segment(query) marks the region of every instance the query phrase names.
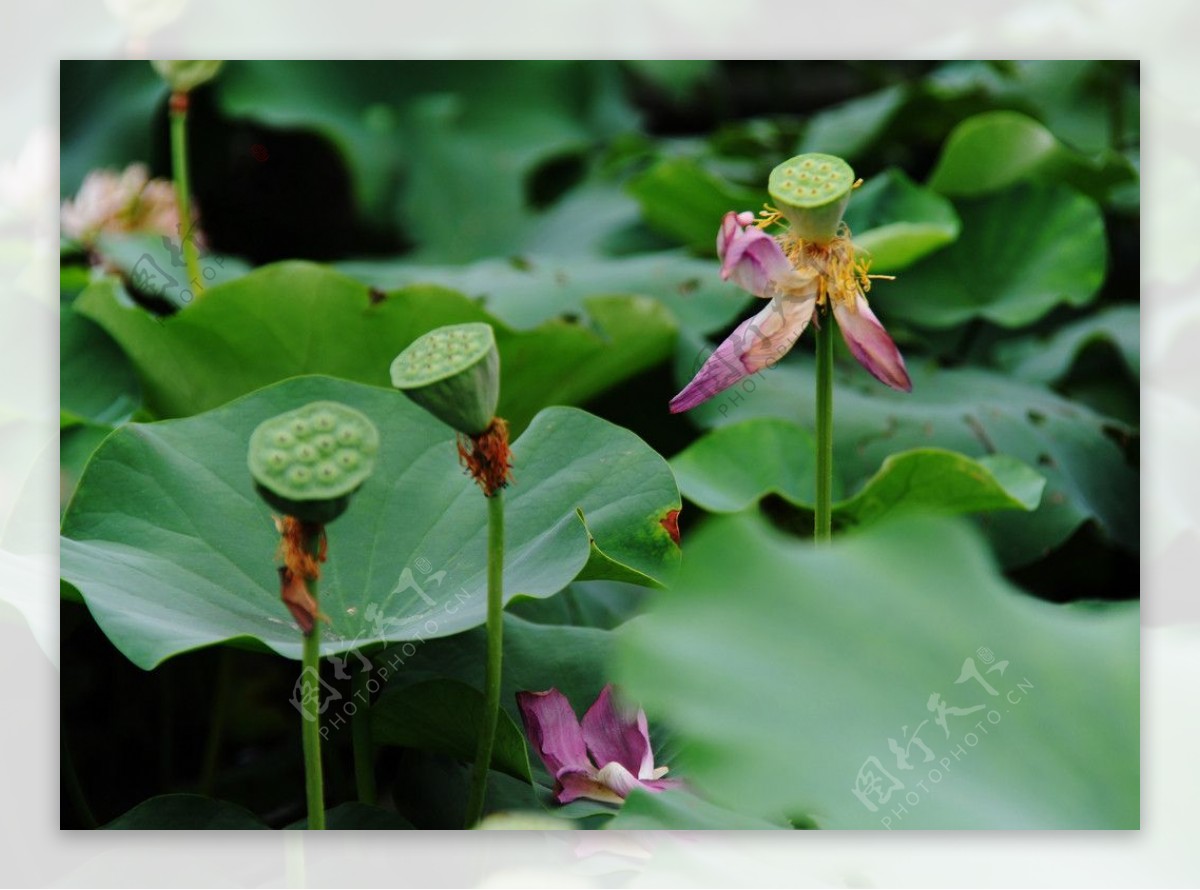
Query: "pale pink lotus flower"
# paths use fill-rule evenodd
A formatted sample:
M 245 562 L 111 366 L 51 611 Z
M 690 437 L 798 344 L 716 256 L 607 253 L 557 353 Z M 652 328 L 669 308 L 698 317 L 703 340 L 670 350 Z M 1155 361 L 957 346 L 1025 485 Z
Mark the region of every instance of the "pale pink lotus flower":
M 767 234 L 755 221 L 753 212 L 726 213 L 717 238 L 717 253 L 722 262 L 721 275 L 756 296 L 768 300 L 768 306 L 743 323 L 712 353 L 690 383 L 669 402 L 672 414 L 687 411 L 763 368 L 771 367 L 789 351 L 821 307 L 828 303 L 851 353 L 873 376 L 894 389 L 911 392 L 911 384 L 901 354 L 867 303 L 864 293 L 870 282 L 849 238 L 840 236 L 825 244 L 808 243 L 785 234 L 777 238 Z
M 640 787 L 654 793 L 682 784 L 677 780 L 663 778 L 669 768 L 655 767 L 645 713 L 639 709 L 634 715 L 622 712 L 613 700 L 612 687 L 607 685 L 580 722 L 566 697 L 555 688 L 542 692 L 518 692 L 517 700 L 528 738 L 555 781 L 555 798 L 561 805 L 579 798 L 588 798 L 606 803 L 621 804 L 632 789 Z
M 88 245 L 101 233 L 149 232 L 173 238 L 179 237 L 179 215 L 173 184 L 167 180 L 151 179 L 145 165 L 136 162 L 120 172 L 105 169 L 88 172 L 76 197 L 64 202 L 61 211 L 61 227 L 64 235 Z

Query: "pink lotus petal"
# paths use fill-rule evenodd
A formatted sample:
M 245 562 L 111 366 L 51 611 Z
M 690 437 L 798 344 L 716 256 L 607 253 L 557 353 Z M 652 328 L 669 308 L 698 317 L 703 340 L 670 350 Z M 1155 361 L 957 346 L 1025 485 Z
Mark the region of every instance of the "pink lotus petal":
M 658 792 L 683 786 L 683 780 L 670 778 L 672 779 L 662 778 L 664 779 L 641 780 L 641 786 L 649 791 Z
M 600 779 L 600 773 L 593 769 L 587 770 L 570 770 L 563 773 L 558 779 L 555 798 L 558 803 L 565 804 L 580 798 L 587 798 L 606 803 L 621 804 L 628 793 L 630 786 L 618 776 L 614 777 L 616 770 L 612 770 L 604 779 Z M 609 785 L 607 780 L 618 783 L 624 790 L 619 792 Z M 637 780 L 625 772 L 633 786 L 637 786 Z M 623 769 L 617 764 L 612 765 L 619 769 Z
M 855 311 L 835 300 L 833 304 L 834 313 L 846 343 L 852 353 L 862 366 L 883 383 L 900 391 L 911 392 L 912 384 L 906 370 L 903 358 L 893 341 L 870 308 L 864 296 L 857 294 Z
M 747 215 L 753 220 L 753 216 L 746 213 L 738 214 L 731 211 L 724 216 L 717 240 L 717 253 L 722 262 L 721 276 L 723 280 L 732 280 L 740 287 L 756 296 L 767 297 L 771 282 L 784 280 L 793 272 L 792 267 L 775 239 L 753 225 L 747 226 L 744 221 Z
M 766 308 L 740 325 L 710 356 L 690 383 L 670 401 L 670 412 L 675 413 L 686 411 L 711 398 L 746 377 L 777 361 L 790 350 L 811 319 L 815 304 L 815 295 L 802 298 L 774 297 Z
M 588 757 L 582 729 L 567 698 L 555 688 L 542 692 L 517 692 L 517 700 L 527 735 L 550 774 L 558 778 L 565 771 L 573 770 L 594 772 L 594 767 Z
M 632 719 L 619 712 L 614 702 L 611 685 L 606 685 L 595 702 L 584 715 L 582 722 L 583 736 L 589 752 L 597 765 L 606 766 L 611 763 L 618 763 L 638 778 L 650 778 L 654 772 L 653 754 L 651 748 L 645 714 L 641 710 Z

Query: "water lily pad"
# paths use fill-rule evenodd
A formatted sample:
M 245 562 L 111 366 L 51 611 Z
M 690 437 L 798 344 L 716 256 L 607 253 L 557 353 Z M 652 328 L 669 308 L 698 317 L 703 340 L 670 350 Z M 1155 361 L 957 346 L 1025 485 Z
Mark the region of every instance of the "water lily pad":
M 292 659 L 300 656 L 301 636 L 280 600 L 274 553 L 279 540 L 268 509 L 255 494 L 245 462 L 248 436 L 263 419 L 316 400 L 339 401 L 370 416 L 379 428 L 381 447 L 374 475 L 356 494 L 346 514 L 328 527 L 329 555 L 320 583 L 320 607 L 329 620 L 322 637 L 322 653 L 331 654 L 385 640 L 418 641 L 457 633 L 484 623 L 486 509 L 479 491 L 458 465 L 453 433 L 397 392 L 328 378 L 310 377 L 288 380 L 205 414 L 177 421 L 126 425 L 106 439 L 90 462 L 63 521 L 62 576 L 79 589 L 102 630 L 135 663 L 147 669 L 180 652 L 228 640 L 269 648 Z M 576 409 L 554 408 L 543 411 L 513 445 L 515 482 L 507 498 L 506 597 L 550 595 L 566 586 L 585 568 L 601 566 L 653 586 L 671 575 L 680 550 L 659 520 L 680 505 L 668 464 L 632 433 Z
M 893 168 L 870 179 L 854 193 L 846 211 L 845 220 L 852 232 L 855 243 L 870 255 L 872 272 L 889 273 L 907 267 L 917 260 L 953 242 L 959 236 L 960 222 L 952 204 L 932 190 L 916 185 L 900 170 Z

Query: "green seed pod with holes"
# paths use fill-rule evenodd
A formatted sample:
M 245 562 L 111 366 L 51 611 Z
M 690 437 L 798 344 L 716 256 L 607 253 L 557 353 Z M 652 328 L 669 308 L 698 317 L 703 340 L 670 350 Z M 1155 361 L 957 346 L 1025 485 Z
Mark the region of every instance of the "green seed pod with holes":
M 774 168 L 769 177 L 768 190 L 773 202 L 789 221 L 793 233 L 804 240 L 825 244 L 836 236 L 855 181 L 854 171 L 843 159 L 828 154 L 810 153 L 794 157 Z
M 223 63 L 219 60 L 152 60 L 151 64 L 158 74 L 168 83 L 172 90 L 182 92 L 189 92 L 216 76 Z
M 379 447 L 379 435 L 375 426 L 365 415 L 343 404 L 326 401 L 318 401 L 267 420 L 257 427 L 249 439 L 248 464 L 258 492 L 267 503 L 286 514 L 307 522 L 328 523 L 345 512 L 351 496 L 371 474 Z
M 467 323 L 439 328 L 422 335 L 397 356 L 390 368 L 392 384 L 416 403 L 459 432 L 476 437 L 486 431 L 494 419 L 499 396 L 499 356 L 492 327 L 485 323 Z

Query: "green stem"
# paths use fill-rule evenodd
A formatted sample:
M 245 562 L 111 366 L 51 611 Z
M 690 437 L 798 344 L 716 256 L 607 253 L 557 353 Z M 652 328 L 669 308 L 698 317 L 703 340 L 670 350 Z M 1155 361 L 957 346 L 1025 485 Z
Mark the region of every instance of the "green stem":
M 376 804 L 376 784 L 374 766 L 374 748 L 371 735 L 370 708 L 370 693 L 368 687 L 369 671 L 361 665 L 352 674 L 352 694 L 356 709 L 351 719 L 352 740 L 356 787 L 359 802 L 369 805 Z
M 188 280 L 188 289 L 198 298 L 204 289 L 199 260 L 192 222 L 187 141 L 188 93 L 176 93 L 172 94 L 170 106 L 170 137 L 172 157 L 172 168 L 179 219 L 181 244 L 185 261 Z
M 315 617 L 311 631 L 304 636 L 303 647 L 302 691 L 303 695 L 302 736 L 305 772 L 308 819 L 308 830 L 324 830 L 325 819 L 319 716 L 320 617 Z M 315 556 L 319 553 L 322 530 L 321 525 L 314 525 L 308 544 L 310 550 Z M 309 579 L 305 582 L 314 601 L 318 601 L 318 583 L 316 579 Z
M 485 801 L 487 778 L 491 760 L 500 704 L 502 659 L 503 607 L 504 517 L 503 490 L 498 488 L 488 499 L 487 623 L 487 657 L 485 679 L 485 699 L 483 719 L 474 766 L 465 827 L 472 828 L 481 820 Z
M 814 540 L 819 545 L 827 544 L 831 538 L 832 480 L 833 457 L 832 453 L 833 395 L 833 313 L 825 312 L 817 331 L 816 364 L 816 496 L 814 530 Z

